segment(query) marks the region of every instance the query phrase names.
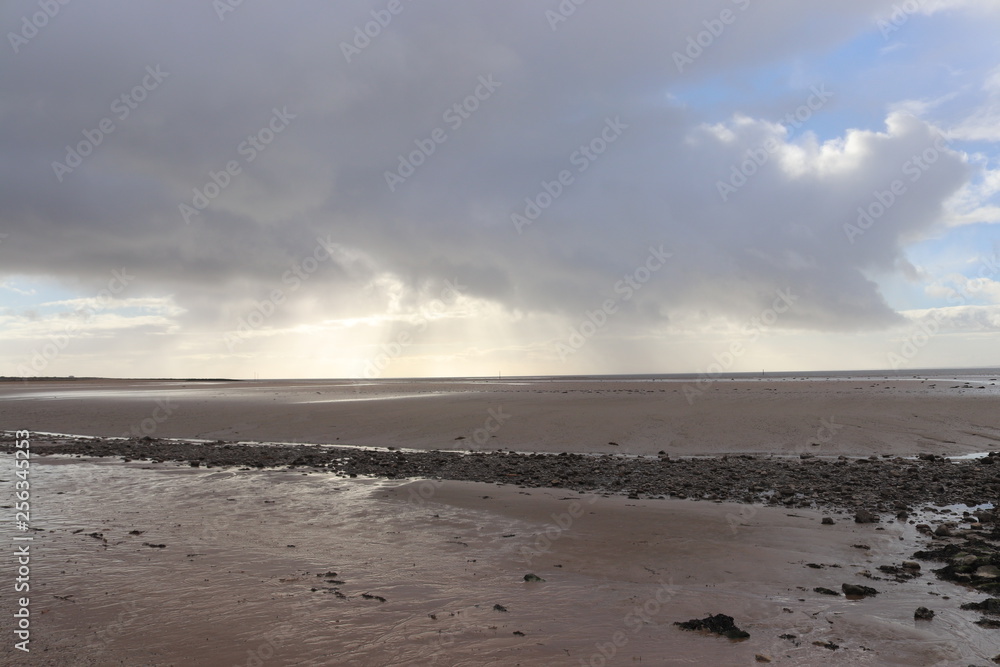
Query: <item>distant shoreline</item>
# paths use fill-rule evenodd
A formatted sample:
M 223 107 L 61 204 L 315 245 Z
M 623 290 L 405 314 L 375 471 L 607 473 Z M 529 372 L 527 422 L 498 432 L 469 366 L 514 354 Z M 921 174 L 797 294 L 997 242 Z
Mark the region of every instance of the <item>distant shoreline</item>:
M 894 379 L 913 378 L 948 375 L 971 376 L 995 376 L 994 380 L 1000 377 L 1000 367 L 988 366 L 984 367 L 956 367 L 901 369 L 871 369 L 804 371 L 779 371 L 708 373 L 593 374 L 551 375 L 455 376 L 399 377 L 379 377 L 375 378 L 353 377 L 312 378 L 306 377 L 275 378 L 270 377 L 252 378 L 143 378 L 87 376 L 51 376 L 29 377 L 0 376 L 0 382 L 107 381 L 164 382 L 362 382 L 367 383 L 388 382 L 427 382 L 488 381 L 508 382 L 523 381 L 689 381 L 707 378 L 715 380 L 782 379 L 813 379 L 890 378 Z

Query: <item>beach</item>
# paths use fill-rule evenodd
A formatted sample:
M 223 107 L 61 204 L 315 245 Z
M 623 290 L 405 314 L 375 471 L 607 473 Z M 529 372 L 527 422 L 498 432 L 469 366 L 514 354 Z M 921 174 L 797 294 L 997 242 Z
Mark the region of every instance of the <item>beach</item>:
M 989 452 L 1000 441 L 995 376 L 712 381 L 516 380 L 219 383 L 134 381 L 17 382 L 0 385 L 5 449 L 13 451 L 15 429 L 29 429 L 32 455 L 32 651 L 22 656 L 8 641 L 0 655 L 23 664 L 74 665 L 753 665 L 985 665 L 1000 652 L 1000 631 L 974 623 L 984 615 L 961 607 L 984 600 L 984 588 L 942 580 L 930 571 L 945 563 L 919 559 L 920 570 L 899 569 L 914 553 L 996 531 L 977 514 L 1000 493 Z M 674 624 L 715 614 L 729 615 L 750 636 L 742 642 L 681 629 Z M 839 594 L 844 584 L 871 586 L 879 593 L 854 600 Z M 953 524 L 951 535 L 929 536 L 920 527 Z M 3 479 L 13 479 L 14 456 L 2 453 Z M 933 620 L 914 620 L 918 606 L 934 610 Z M 875 513 L 877 522 L 857 522 L 861 508 Z M 11 613 L 0 628 L 11 637 Z
M 0 383 L 0 417 L 30 426 L 33 431 L 101 436 L 154 437 L 238 441 L 318 443 L 423 449 L 473 449 L 554 452 L 696 455 L 792 453 L 806 448 L 816 454 L 849 456 L 935 454 L 956 456 L 1000 447 L 1000 427 L 995 418 L 1000 391 L 996 375 L 893 378 L 874 376 L 828 380 L 719 380 L 693 378 L 687 381 L 550 380 L 302 381 L 225 382 L 92 381 Z

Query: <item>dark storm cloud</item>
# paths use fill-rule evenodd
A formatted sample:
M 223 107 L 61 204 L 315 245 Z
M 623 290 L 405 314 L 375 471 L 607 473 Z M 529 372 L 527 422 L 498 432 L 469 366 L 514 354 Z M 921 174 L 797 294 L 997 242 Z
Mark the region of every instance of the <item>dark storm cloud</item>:
M 6 232 L 2 273 L 73 278 L 99 288 L 112 269 L 128 265 L 137 275 L 132 295 L 174 295 L 188 327 L 227 327 L 248 301 L 264 297 L 324 239 L 344 249 L 301 287 L 332 318 L 382 312 L 386 296 L 372 286 L 387 273 L 404 283 L 407 304 L 438 293 L 445 279 L 458 279 L 471 295 L 496 301 L 512 311 L 554 313 L 576 318 L 646 260 L 650 247 L 666 249 L 673 257 L 627 306 L 635 320 L 666 322 L 675 312 L 700 309 L 741 319 L 769 306 L 777 290 L 792 287 L 799 300 L 781 326 L 836 330 L 885 325 L 896 320 L 868 273 L 903 270 L 902 244 L 932 225 L 944 199 L 966 179 L 965 163 L 949 148 L 865 233 L 852 239 L 843 227 L 896 179 L 907 179 L 903 165 L 934 143 L 934 131 L 920 121 L 899 117 L 889 129 L 853 135 L 840 151 L 807 144 L 787 145 L 785 131 L 773 124 L 704 116 L 670 98 L 671 87 L 739 73 L 789 57 L 822 57 L 825 49 L 862 30 L 875 30 L 870 13 L 892 3 L 846 2 L 583 3 L 566 21 L 552 22 L 558 2 L 402 2 L 387 14 L 390 3 L 246 3 L 220 15 L 212 2 L 93 2 L 68 4 L 28 41 L 4 52 L 0 88 L 0 229 Z M 724 202 L 717 186 L 768 140 L 779 148 Z M 38 5 L 19 1 L 0 10 L 0 25 L 15 32 Z M 558 191 L 550 205 L 520 231 L 512 215 L 521 215 Z M 67 148 L 101 137 L 77 167 Z M 719 29 L 699 52 L 687 40 Z M 302 316 L 294 307 L 277 313 L 274 325 Z M 420 166 L 404 164 L 415 150 L 423 155 Z M 679 66 L 675 52 L 698 55 Z M 813 94 L 806 85 L 796 106 Z

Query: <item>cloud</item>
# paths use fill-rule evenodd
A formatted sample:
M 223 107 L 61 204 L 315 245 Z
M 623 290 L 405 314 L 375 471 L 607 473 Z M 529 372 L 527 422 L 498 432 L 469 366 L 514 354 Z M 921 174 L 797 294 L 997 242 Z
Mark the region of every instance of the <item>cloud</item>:
M 22 296 L 32 296 L 36 293 L 34 289 L 25 290 L 20 288 L 13 285 L 8 281 L 0 282 L 0 289 L 6 290 Z
M 942 129 L 922 116 L 932 108 L 885 101 L 884 128 L 840 127 L 822 142 L 810 128 L 853 102 L 847 80 L 820 82 L 805 74 L 756 109 L 705 103 L 719 85 L 753 88 L 755 73 L 824 56 L 860 34 L 878 34 L 872 13 L 891 12 L 893 3 L 856 0 L 805 8 L 801 3 L 668 3 L 631 6 L 586 2 L 554 30 L 545 13 L 558 3 L 406 2 L 385 26 L 368 26 L 383 4 L 243 5 L 219 19 L 210 4 L 185 0 L 165 5 L 93 3 L 67 9 L 5 61 L 0 140 L 1 274 L 56 278 L 92 305 L 116 270 L 136 275 L 119 298 L 149 312 L 137 321 L 150 330 L 186 332 L 201 354 L 225 354 L 222 340 L 247 322 L 242 355 L 260 340 L 329 335 L 354 346 L 374 332 L 384 340 L 417 321 L 453 280 L 464 287 L 428 325 L 453 347 L 419 351 L 428 359 L 493 350 L 537 350 L 599 305 L 661 245 L 672 257 L 621 305 L 605 336 L 655 336 L 681 323 L 724 321 L 736 326 L 770 306 L 778 290 L 792 289 L 798 300 L 775 327 L 792 331 L 836 332 L 881 329 L 903 319 L 881 293 L 877 275 L 907 271 L 906 247 L 942 223 L 997 218 L 983 200 L 996 190 L 992 174 L 974 187 L 967 154 L 935 143 Z M 956 140 L 991 140 L 988 106 L 947 131 Z M 681 72 L 674 57 L 708 29 L 707 43 Z M 10 3 L 0 13 L 2 25 L 19 25 L 24 7 Z M 539 214 L 520 230 L 512 215 L 524 216 L 535 205 Z M 386 172 L 403 179 L 389 188 Z M 316 248 L 337 248 L 321 259 Z M 725 10 L 734 20 L 715 24 Z

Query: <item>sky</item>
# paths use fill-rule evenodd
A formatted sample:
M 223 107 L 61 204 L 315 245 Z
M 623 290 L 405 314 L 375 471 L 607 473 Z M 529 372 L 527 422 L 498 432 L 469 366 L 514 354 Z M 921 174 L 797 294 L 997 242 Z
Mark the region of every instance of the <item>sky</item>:
M 369 378 L 457 376 L 794 371 L 1000 366 L 1000 4 L 994 0 L 698 0 L 673 2 L 586 0 L 301 2 L 36 0 L 5 2 L 0 14 L 0 364 L 2 376 Z

